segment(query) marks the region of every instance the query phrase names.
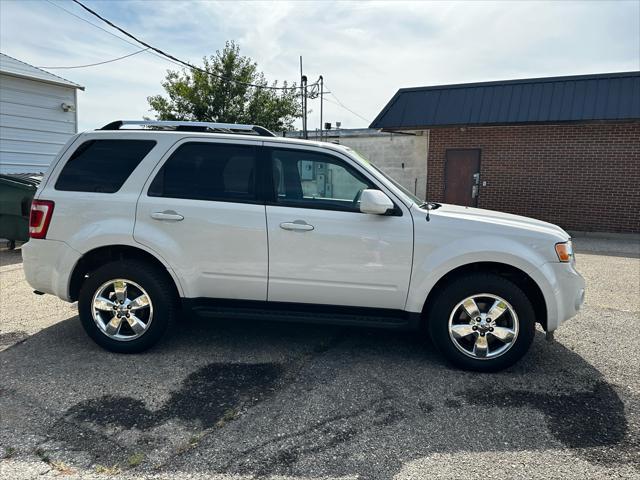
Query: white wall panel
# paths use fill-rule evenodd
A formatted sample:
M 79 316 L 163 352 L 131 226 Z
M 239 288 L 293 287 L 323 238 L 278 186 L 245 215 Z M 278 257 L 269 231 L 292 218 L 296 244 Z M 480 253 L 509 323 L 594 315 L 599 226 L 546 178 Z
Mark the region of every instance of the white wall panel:
M 66 112 L 61 107 L 62 103 L 76 105 L 75 88 L 62 86 L 0 74 L 0 172 L 43 172 L 71 135 L 77 132 L 76 114 L 72 111 Z

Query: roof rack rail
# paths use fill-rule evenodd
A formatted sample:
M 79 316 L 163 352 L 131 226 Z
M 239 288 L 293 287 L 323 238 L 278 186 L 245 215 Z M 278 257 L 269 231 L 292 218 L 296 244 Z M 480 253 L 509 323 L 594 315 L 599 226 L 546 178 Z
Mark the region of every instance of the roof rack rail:
M 276 136 L 274 133 L 263 127 L 256 125 L 204 122 L 174 121 L 133 120 L 132 120 L 117 120 L 102 127 L 100 130 L 118 130 L 127 125 L 133 125 L 140 126 L 155 130 L 191 131 L 215 133 L 254 135 L 272 137 Z

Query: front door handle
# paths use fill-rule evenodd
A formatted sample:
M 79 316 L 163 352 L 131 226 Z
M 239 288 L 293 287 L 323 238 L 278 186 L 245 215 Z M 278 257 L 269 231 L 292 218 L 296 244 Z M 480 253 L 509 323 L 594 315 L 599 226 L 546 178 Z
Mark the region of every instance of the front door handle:
M 151 213 L 151 218 L 156 220 L 167 221 L 181 221 L 185 217 L 172 210 L 166 210 L 162 212 L 157 212 Z
M 294 231 L 310 231 L 314 229 L 314 226 L 307 223 L 303 220 L 296 220 L 293 222 L 285 222 L 280 224 L 280 228 L 287 230 Z

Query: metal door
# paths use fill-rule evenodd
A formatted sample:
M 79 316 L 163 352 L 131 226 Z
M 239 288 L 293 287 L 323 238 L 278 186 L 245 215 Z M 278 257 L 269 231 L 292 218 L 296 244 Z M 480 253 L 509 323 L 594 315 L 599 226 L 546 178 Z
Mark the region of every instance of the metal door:
M 480 173 L 480 149 L 454 149 L 446 151 L 445 176 L 445 183 L 444 202 L 448 203 L 466 206 L 477 206 L 479 189 Z

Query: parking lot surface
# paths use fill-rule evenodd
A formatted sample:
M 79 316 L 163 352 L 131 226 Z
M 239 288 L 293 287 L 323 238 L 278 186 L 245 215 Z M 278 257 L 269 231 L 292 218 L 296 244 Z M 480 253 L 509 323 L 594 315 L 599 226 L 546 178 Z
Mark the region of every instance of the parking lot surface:
M 76 307 L 49 296 L 34 296 L 24 280 L 19 250 L 0 254 L 0 478 L 286 478 L 434 479 L 465 478 L 640 478 L 640 243 L 631 241 L 580 238 L 576 240 L 578 268 L 587 280 L 587 299 L 582 311 L 556 333 L 556 342 L 547 342 L 540 330 L 529 354 L 519 364 L 499 374 L 478 374 L 456 370 L 446 364 L 429 343 L 416 334 L 338 327 L 185 319 L 168 339 L 144 355 L 116 355 L 100 349 L 87 338 L 78 322 Z

